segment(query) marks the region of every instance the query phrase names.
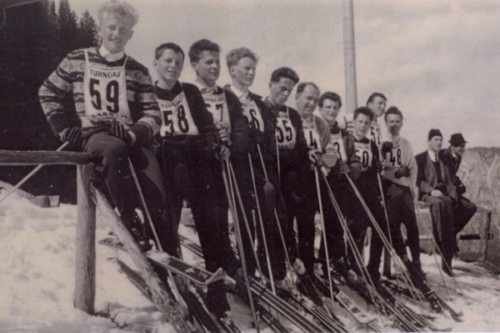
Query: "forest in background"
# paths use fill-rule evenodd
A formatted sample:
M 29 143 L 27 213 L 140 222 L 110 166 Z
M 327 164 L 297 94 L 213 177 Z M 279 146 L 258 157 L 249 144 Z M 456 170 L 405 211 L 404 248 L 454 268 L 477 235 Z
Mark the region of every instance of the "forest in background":
M 52 132 L 46 120 L 38 100 L 38 89 L 46 77 L 52 72 L 67 53 L 75 49 L 97 45 L 98 41 L 96 20 L 86 11 L 79 18 L 71 8 L 68 0 L 57 1 L 49 0 L 23 2 L 7 1 L 0 5 L 0 43 L 1 47 L 0 58 L 0 97 L 0 149 L 21 150 L 55 150 L 61 143 Z M 47 166 L 23 186 L 23 189 L 34 194 L 60 194 L 62 202 L 76 202 L 75 166 Z M 34 167 L 10 167 L 0 166 L 0 180 L 15 184 Z M 67 100 L 67 107 L 73 107 L 73 100 Z

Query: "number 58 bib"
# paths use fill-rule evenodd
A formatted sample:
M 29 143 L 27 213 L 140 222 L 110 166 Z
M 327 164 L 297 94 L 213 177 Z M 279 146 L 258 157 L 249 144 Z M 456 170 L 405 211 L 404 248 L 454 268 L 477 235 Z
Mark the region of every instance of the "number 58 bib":
M 199 133 L 192 117 L 188 103 L 184 91 L 179 94 L 171 101 L 159 99 L 158 100 L 162 116 L 162 124 L 160 132 L 161 136 L 180 135 L 198 135 Z
M 87 51 L 85 49 L 85 58 L 84 93 L 85 114 L 86 122 L 84 119 L 82 127 L 91 126 L 96 123 L 115 119 L 124 123 L 128 124 L 132 123 L 127 97 L 126 72 L 125 70 L 126 58 L 123 65 L 112 67 L 96 63 L 90 62 Z

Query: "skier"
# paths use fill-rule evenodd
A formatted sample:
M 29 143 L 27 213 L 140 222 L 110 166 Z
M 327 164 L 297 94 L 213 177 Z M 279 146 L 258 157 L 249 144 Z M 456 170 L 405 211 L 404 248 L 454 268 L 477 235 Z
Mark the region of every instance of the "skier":
M 159 130 L 161 122 L 159 109 L 150 76 L 147 68 L 125 53 L 123 49 L 133 34 L 133 28 L 138 20 L 138 14 L 133 7 L 122 1 L 108 1 L 98 10 L 99 32 L 102 41 L 100 46 L 72 51 L 61 62 L 57 68 L 43 83 L 39 90 L 40 102 L 51 128 L 61 140 L 69 142 L 75 150 L 82 150 L 96 157 L 98 170 L 105 181 L 104 188 L 108 190 L 114 205 L 117 209 L 122 220 L 131 232 L 142 249 L 147 251 L 151 246 L 142 224 L 135 211 L 140 205 L 137 189 L 134 184 L 128 162 L 129 157 L 136 171 L 155 226 L 160 230 L 165 229 L 166 217 L 165 204 L 165 192 L 162 184 L 161 173 L 156 159 L 151 149 L 151 139 Z M 65 102 L 68 97 L 74 99 L 74 107 L 69 106 Z M 99 186 L 99 181 L 93 177 L 92 182 Z
M 257 234 L 259 242 L 259 257 L 268 259 L 261 261 L 264 273 L 268 275 L 272 272 L 274 281 L 280 286 L 286 287 L 284 279 L 286 275 L 286 267 L 284 251 L 278 229 L 286 227 L 277 225 L 283 218 L 276 221 L 274 211 L 278 205 L 280 213 L 284 214 L 282 199 L 278 179 L 276 161 L 276 138 L 275 134 L 276 122 L 275 116 L 264 102 L 261 97 L 253 93 L 249 89 L 253 82 L 255 77 L 257 61 L 257 56 L 252 50 L 242 47 L 230 51 L 226 57 L 228 69 L 233 83 L 226 88 L 236 94 L 242 106 L 243 113 L 248 122 L 250 138 L 249 153 L 246 165 L 237 164 L 241 168 L 237 174 L 238 182 L 242 184 L 242 188 L 248 188 L 247 182 L 251 185 L 251 202 L 246 202 L 246 215 L 250 222 L 253 215 L 257 217 L 255 222 L 259 225 L 259 219 L 265 229 L 257 228 Z M 250 244 L 245 244 L 249 254 L 247 258 L 252 255 Z M 264 241 L 267 246 L 267 254 L 265 250 Z M 270 263 L 271 268 L 267 267 L 267 262 Z

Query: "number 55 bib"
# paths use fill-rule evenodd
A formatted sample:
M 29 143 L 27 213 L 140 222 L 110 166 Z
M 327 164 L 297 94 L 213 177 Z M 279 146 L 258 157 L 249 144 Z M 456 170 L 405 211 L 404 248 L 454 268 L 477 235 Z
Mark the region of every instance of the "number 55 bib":
M 123 65 L 112 67 L 96 63 L 89 61 L 87 50 L 85 50 L 85 65 L 84 88 L 85 116 L 86 120 L 82 125 L 84 127 L 92 126 L 96 123 L 108 121 L 115 119 L 121 122 L 128 124 L 132 123 L 127 97 L 126 72 L 125 70 L 126 58 Z

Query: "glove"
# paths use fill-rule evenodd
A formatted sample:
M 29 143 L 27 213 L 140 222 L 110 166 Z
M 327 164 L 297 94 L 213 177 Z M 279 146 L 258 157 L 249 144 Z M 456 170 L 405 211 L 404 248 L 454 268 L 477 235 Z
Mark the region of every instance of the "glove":
M 444 183 L 438 183 L 435 188 L 436 189 L 440 191 L 444 194 L 448 193 L 447 192 L 447 189 Z
M 216 149 L 216 158 L 221 161 L 228 160 L 230 157 L 231 152 L 229 148 L 227 146 L 223 145 L 218 145 Z
M 407 166 L 401 166 L 395 173 L 395 177 L 399 179 L 399 178 L 404 177 L 409 177 L 411 175 L 411 171 L 409 167 Z
M 229 124 L 224 122 L 218 122 L 216 125 L 218 132 L 221 143 L 222 142 L 228 145 L 229 147 L 232 144 L 230 136 L 231 136 L 231 128 Z
M 321 161 L 321 156 L 320 152 L 316 149 L 310 149 L 308 152 L 309 161 L 314 165 L 317 166 L 319 166 Z
M 393 143 L 389 141 L 387 141 L 382 143 L 381 152 L 382 152 L 382 156 L 385 156 L 388 152 L 392 151 L 393 147 Z
M 66 141 L 70 143 L 72 146 L 81 148 L 83 144 L 82 129 L 81 127 L 70 127 L 63 129 L 59 134 L 59 136 L 62 141 Z
M 348 164 L 346 163 L 348 162 L 341 161 L 339 164 L 339 171 L 340 173 L 344 173 L 349 174 L 350 170 L 350 168 Z
M 125 144 L 129 145 L 132 143 L 132 139 L 129 133 L 127 128 L 122 124 L 116 121 L 112 121 L 110 124 L 110 128 L 109 130 L 110 134 L 120 139 L 125 142 Z

